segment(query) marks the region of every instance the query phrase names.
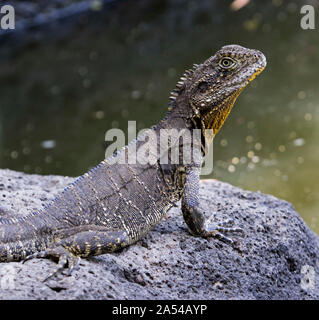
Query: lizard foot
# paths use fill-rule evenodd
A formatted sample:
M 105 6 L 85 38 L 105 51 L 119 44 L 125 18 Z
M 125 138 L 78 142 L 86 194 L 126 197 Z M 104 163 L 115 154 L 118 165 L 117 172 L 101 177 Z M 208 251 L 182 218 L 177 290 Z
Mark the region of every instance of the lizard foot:
M 230 233 L 238 233 L 236 232 L 244 233 L 244 229 L 237 227 L 233 227 L 231 226 L 235 223 L 233 219 L 228 219 L 218 223 L 213 223 L 212 219 L 208 219 L 205 223 L 204 227 L 205 231 L 204 237 L 215 237 L 220 240 L 229 244 L 232 245 L 234 244 L 234 241 L 230 238 L 225 235 L 225 234 Z
M 61 246 L 57 247 L 45 250 L 28 256 L 21 262 L 24 263 L 29 260 L 36 258 L 47 258 L 54 259 L 54 260 L 58 259 L 58 266 L 56 270 L 43 280 L 43 282 L 47 281 L 48 280 L 64 270 L 67 266 L 68 268 L 67 275 L 70 276 L 74 270 L 78 268 L 80 260 L 80 258 L 71 254 L 68 250 Z

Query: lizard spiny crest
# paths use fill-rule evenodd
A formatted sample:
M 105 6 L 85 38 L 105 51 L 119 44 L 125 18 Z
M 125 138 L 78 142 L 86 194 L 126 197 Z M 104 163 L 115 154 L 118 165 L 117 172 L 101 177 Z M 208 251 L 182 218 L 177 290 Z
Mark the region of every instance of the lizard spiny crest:
M 174 90 L 172 91 L 171 91 L 169 99 L 169 106 L 168 110 L 171 111 L 175 106 L 176 99 L 184 88 L 186 79 L 187 80 L 190 80 L 192 76 L 194 71 L 199 65 L 197 64 L 193 64 L 193 68 L 191 69 L 186 70 L 182 76 L 181 76 L 179 81 L 178 81 Z

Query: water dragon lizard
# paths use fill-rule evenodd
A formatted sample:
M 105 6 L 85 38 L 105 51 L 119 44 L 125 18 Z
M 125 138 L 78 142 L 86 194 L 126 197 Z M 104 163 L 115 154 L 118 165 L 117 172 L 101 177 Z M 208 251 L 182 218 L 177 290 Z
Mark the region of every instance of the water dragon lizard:
M 246 48 L 238 45 L 228 45 L 221 48 L 216 54 L 189 70 L 181 77 L 171 94 L 167 115 L 157 124 L 150 129 L 157 137 L 162 129 L 199 129 L 201 133 L 199 143 L 201 147 L 196 159 L 187 164 L 183 163 L 172 163 L 171 159 L 163 165 L 158 157 L 151 163 L 116 163 L 115 159 L 127 154 L 130 150 L 142 148 L 145 142 L 139 137 L 112 156 L 107 158 L 87 173 L 79 177 L 43 209 L 23 217 L 10 219 L 0 218 L 0 262 L 27 260 L 34 258 L 50 258 L 58 261 L 57 270 L 52 275 L 68 267 L 69 275 L 78 264 L 80 257 L 85 257 L 113 252 L 138 241 L 158 223 L 169 209 L 181 199 L 183 217 L 192 235 L 204 237 L 215 237 L 232 242 L 225 234 L 229 232 L 242 230 L 224 223 L 214 223 L 213 219 L 206 219 L 199 205 L 199 187 L 201 162 L 206 150 L 206 131 L 211 130 L 214 136 L 221 128 L 242 89 L 266 67 L 266 58 L 260 51 Z

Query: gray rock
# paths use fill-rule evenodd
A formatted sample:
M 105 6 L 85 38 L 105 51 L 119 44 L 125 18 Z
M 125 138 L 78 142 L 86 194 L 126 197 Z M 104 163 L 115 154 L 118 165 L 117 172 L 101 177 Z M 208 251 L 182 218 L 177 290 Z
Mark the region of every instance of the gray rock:
M 42 282 L 48 274 L 55 270 L 56 264 L 49 260 L 43 259 L 31 260 L 25 263 L 0 263 L 0 298 L 5 299 L 319 299 L 319 276 L 318 272 L 319 238 L 311 231 L 289 203 L 268 195 L 245 191 L 227 184 L 213 180 L 201 182 L 201 204 L 207 214 L 214 213 L 218 221 L 231 217 L 235 220 L 235 224 L 245 229 L 245 236 L 232 236 L 237 244 L 233 247 L 216 239 L 204 239 L 191 236 L 188 232 L 179 208 L 174 208 L 167 214 L 167 218 L 138 243 L 113 254 L 106 254 L 81 261 L 80 268 L 70 277 L 61 275 L 46 282 Z M 14 216 L 23 215 L 44 205 L 75 178 L 68 177 L 29 175 L 8 170 L 0 170 L 0 216 Z

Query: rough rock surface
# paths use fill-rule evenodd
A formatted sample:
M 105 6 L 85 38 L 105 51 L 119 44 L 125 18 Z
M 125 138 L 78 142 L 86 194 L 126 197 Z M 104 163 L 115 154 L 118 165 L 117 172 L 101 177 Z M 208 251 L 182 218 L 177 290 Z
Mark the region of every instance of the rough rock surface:
M 32 260 L 25 263 L 0 263 L 0 299 L 319 299 L 319 276 L 318 272 L 319 238 L 306 225 L 290 204 L 271 196 L 242 190 L 225 183 L 212 180 L 201 182 L 201 203 L 206 213 L 215 212 L 217 221 L 232 216 L 237 224 L 245 229 L 245 236 L 236 236 L 236 245 L 232 247 L 216 239 L 202 239 L 191 236 L 188 232 L 179 208 L 174 208 L 167 214 L 167 218 L 142 240 L 118 253 L 102 255 L 81 261 L 80 269 L 69 277 L 60 275 L 56 278 L 43 283 L 43 279 L 56 268 L 55 262 L 44 259 Z M 75 178 L 69 177 L 29 175 L 8 170 L 0 170 L 0 216 L 23 215 L 43 205 Z

